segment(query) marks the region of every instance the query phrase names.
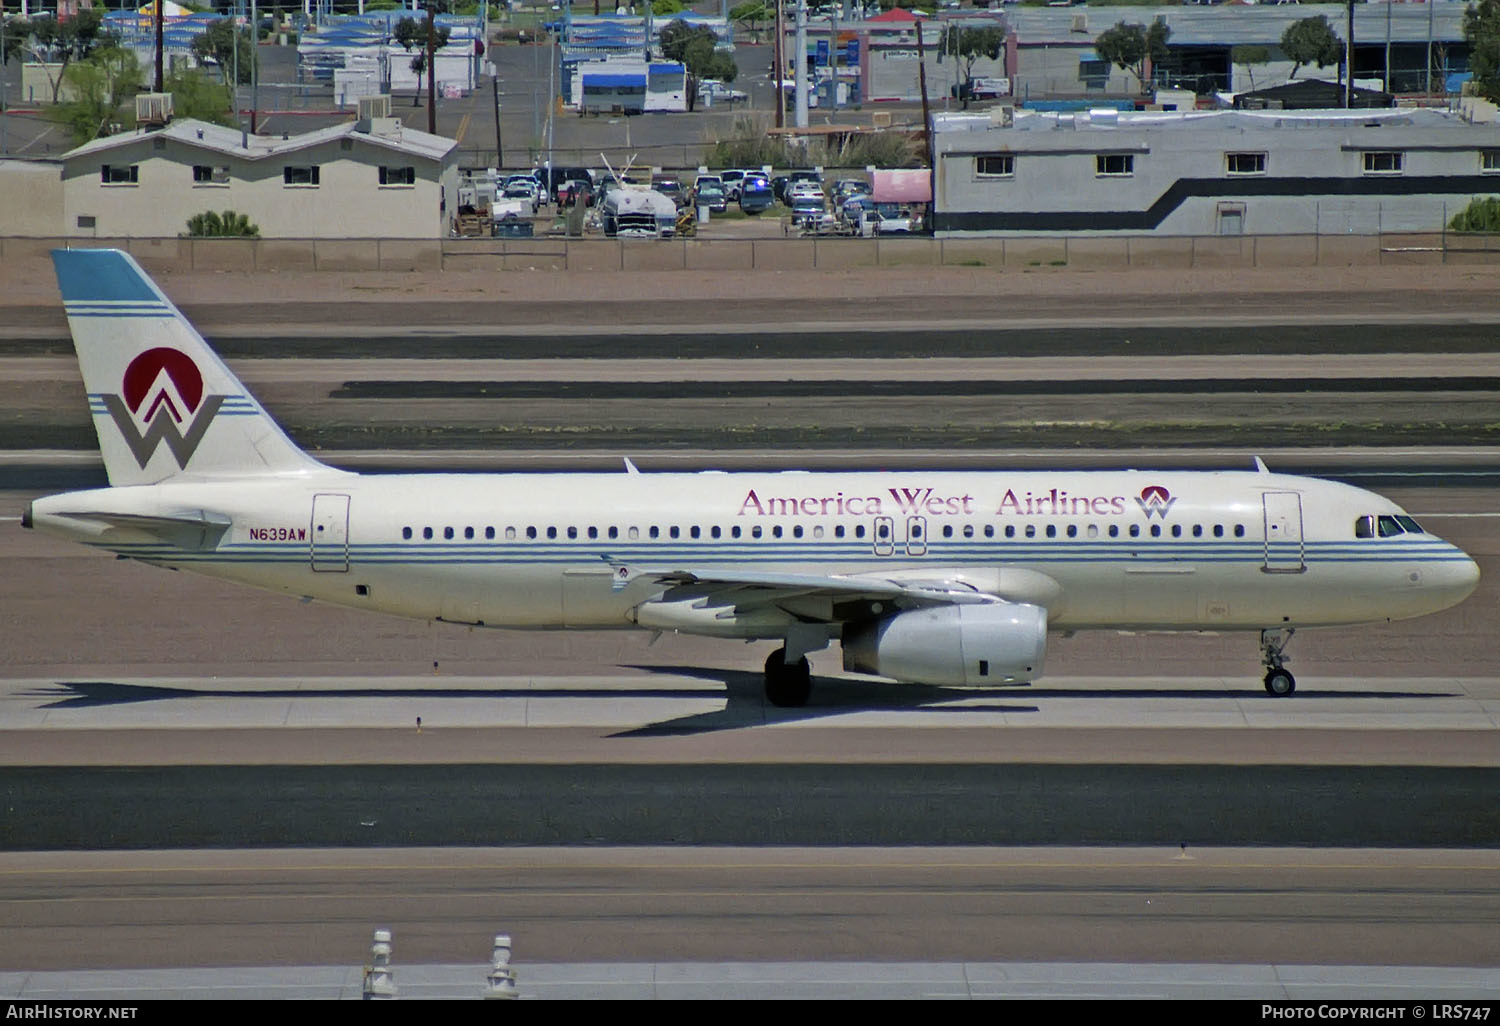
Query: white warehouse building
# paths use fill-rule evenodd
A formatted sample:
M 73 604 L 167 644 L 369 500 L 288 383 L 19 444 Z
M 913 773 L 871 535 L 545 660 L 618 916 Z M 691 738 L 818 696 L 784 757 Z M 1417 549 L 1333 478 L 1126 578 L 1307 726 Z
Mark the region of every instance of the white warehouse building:
M 999 107 L 983 114 L 935 114 L 933 144 L 936 157 L 934 227 L 939 237 L 1041 235 L 1377 234 L 1381 232 L 1439 230 L 1475 196 L 1500 194 L 1500 124 L 1474 124 L 1441 109 L 1261 111 L 1031 113 Z

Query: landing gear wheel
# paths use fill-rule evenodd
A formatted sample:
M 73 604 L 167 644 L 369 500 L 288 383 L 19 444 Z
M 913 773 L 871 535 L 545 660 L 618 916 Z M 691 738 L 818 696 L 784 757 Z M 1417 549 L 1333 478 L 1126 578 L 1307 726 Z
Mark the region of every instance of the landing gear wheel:
M 794 708 L 805 706 L 811 694 L 810 664 L 805 656 L 789 666 L 785 661 L 785 648 L 772 652 L 765 664 L 765 693 L 768 703 L 778 707 Z
M 1291 695 L 1295 690 L 1296 685 L 1294 676 L 1283 668 L 1277 668 L 1267 671 L 1264 681 L 1265 690 L 1271 695 L 1281 697 Z

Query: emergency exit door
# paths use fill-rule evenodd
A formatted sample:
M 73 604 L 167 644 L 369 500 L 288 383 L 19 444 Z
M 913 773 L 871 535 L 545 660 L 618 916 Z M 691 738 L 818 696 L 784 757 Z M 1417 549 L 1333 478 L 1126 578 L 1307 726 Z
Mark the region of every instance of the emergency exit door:
M 1265 558 L 1263 568 L 1264 572 L 1285 573 L 1297 573 L 1305 571 L 1305 549 L 1302 530 L 1302 515 L 1300 494 L 1293 492 L 1265 492 L 1263 496 L 1265 539 Z
M 309 538 L 310 544 L 311 568 L 318 572 L 347 572 L 349 568 L 348 523 L 350 497 L 342 494 L 316 494 L 314 498 Z

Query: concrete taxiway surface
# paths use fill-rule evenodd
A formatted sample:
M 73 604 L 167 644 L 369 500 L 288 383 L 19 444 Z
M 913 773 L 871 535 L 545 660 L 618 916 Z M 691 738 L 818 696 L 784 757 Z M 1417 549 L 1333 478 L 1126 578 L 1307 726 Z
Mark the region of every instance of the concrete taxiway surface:
M 743 962 L 515 963 L 518 998 L 550 1000 L 1044 1000 L 1048 999 L 1423 1002 L 1493 1002 L 1500 998 L 1500 970 L 1395 966 L 1038 962 L 818 962 Z M 21 1001 L 138 1001 L 179 998 L 245 1000 L 359 1000 L 362 995 L 362 967 L 311 965 L 275 968 L 239 967 L 223 969 L 0 973 L 0 998 Z M 399 965 L 394 972 L 400 999 L 460 1000 L 481 998 L 489 964 Z

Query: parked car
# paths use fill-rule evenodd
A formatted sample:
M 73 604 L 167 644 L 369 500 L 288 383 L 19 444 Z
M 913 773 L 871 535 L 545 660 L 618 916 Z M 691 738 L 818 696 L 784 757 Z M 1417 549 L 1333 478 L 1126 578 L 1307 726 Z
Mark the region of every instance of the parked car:
M 653 177 L 652 189 L 672 199 L 676 207 L 681 208 L 687 205 L 688 195 L 678 178 L 664 176 Z
M 774 203 L 774 197 L 768 178 L 762 174 L 749 174 L 743 180 L 738 201 L 740 209 L 747 214 L 758 214 L 770 208 Z
M 721 171 L 720 178 L 727 197 L 731 202 L 738 199 L 740 184 L 745 175 L 745 171 L 736 169 Z
M 748 94 L 743 91 L 733 89 L 721 81 L 714 79 L 704 79 L 698 83 L 698 97 L 710 104 L 745 102 L 748 98 Z
M 507 199 L 522 200 L 530 204 L 531 211 L 534 215 L 539 208 L 541 201 L 540 194 L 536 182 L 529 178 L 525 178 L 506 183 L 502 193 L 503 198 Z
M 825 198 L 822 188 L 818 183 L 809 181 L 794 181 L 788 184 L 786 192 L 786 205 L 795 207 L 799 200 L 815 199 L 820 202 Z
M 868 195 L 871 191 L 871 184 L 861 179 L 842 179 L 835 182 L 832 188 L 832 195 L 835 203 L 840 204 L 858 195 Z
M 721 213 L 726 211 L 728 201 L 723 185 L 716 176 L 700 176 L 694 187 L 694 206 L 707 206 L 712 212 Z
M 950 96 L 962 100 L 975 100 L 996 99 L 1009 94 L 1008 82 L 1002 79 L 986 78 L 974 78 L 950 87 Z
M 836 228 L 836 218 L 828 209 L 826 201 L 820 192 L 815 196 L 808 194 L 794 197 L 791 205 L 793 222 L 802 232 L 828 233 Z
M 896 203 L 883 202 L 876 204 L 873 213 L 876 218 L 874 229 L 876 234 L 901 234 L 921 230 L 921 215 L 909 208 Z

